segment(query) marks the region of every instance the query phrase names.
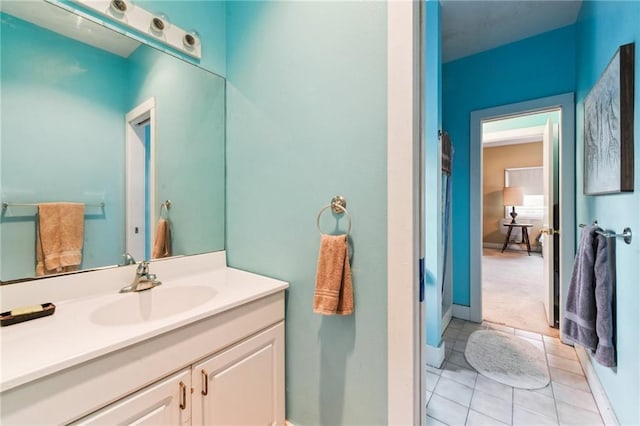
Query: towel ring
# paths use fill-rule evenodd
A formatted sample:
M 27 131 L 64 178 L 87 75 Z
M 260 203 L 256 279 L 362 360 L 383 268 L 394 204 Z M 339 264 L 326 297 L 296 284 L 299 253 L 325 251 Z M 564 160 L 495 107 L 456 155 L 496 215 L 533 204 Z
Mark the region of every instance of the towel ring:
M 171 204 L 172 204 L 170 200 L 167 200 L 162 203 L 161 202 L 160 217 L 163 218 L 167 219 L 169 215 L 169 209 L 171 208 Z M 164 211 L 164 216 L 163 214 Z
M 331 208 L 336 213 L 346 213 L 348 220 L 347 235 L 349 235 L 351 230 L 351 216 L 346 207 L 346 200 L 341 196 L 335 196 L 332 200 L 330 204 L 322 208 L 318 214 L 317 219 L 317 227 L 320 235 L 324 235 L 320 227 L 320 219 L 325 210 Z

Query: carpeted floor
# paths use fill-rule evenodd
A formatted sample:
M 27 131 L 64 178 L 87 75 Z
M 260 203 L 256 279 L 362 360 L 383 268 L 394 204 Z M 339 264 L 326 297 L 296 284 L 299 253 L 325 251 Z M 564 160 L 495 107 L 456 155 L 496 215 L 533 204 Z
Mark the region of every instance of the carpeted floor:
M 528 257 L 526 251 L 507 250 L 501 254 L 499 249 L 484 248 L 483 252 L 482 265 L 483 275 L 482 288 L 483 320 L 551 336 L 558 337 L 558 330 L 547 325 L 543 301 L 545 293 L 543 274 L 543 259 L 539 253 L 532 253 Z

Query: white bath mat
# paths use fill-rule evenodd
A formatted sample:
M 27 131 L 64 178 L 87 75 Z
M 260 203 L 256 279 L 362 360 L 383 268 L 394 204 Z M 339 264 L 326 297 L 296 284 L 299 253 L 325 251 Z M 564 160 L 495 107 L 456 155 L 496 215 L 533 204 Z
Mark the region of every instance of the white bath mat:
M 522 338 L 491 330 L 478 330 L 470 335 L 466 344 L 465 357 L 469 364 L 481 374 L 489 378 L 510 386 L 525 389 L 537 389 L 545 387 L 550 381 L 549 371 L 545 359 L 544 352 Z

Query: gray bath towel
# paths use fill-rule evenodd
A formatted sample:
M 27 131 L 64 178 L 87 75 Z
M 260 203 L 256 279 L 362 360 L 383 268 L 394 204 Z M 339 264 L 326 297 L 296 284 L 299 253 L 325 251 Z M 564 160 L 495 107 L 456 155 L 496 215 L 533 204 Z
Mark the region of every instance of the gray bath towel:
M 564 339 L 581 345 L 591 350 L 596 360 L 601 364 L 608 367 L 612 367 L 616 365 L 613 341 L 613 316 L 611 268 L 608 251 L 608 240 L 604 235 L 600 235 L 595 231 L 602 231 L 595 225 L 589 225 L 583 229 L 579 243 L 568 293 L 562 331 Z

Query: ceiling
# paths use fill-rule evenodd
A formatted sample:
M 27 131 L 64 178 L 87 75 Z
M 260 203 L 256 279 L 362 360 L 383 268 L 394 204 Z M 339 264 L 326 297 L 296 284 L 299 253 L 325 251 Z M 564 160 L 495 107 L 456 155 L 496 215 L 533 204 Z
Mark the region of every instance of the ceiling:
M 545 126 L 549 120 L 554 126 L 558 125 L 560 118 L 560 112 L 558 108 L 553 110 L 519 115 L 482 122 L 482 140 L 483 148 L 487 148 L 508 145 L 539 142 L 543 142 L 543 135 Z
M 529 37 L 575 23 L 583 0 L 512 0 L 508 1 L 500 0 L 440 0 L 441 8 L 442 52 L 443 62 L 447 62 Z

